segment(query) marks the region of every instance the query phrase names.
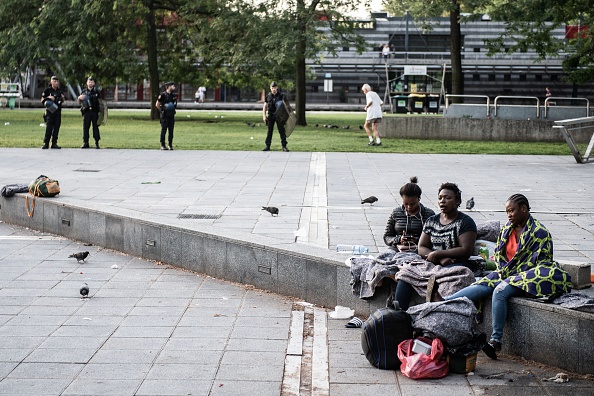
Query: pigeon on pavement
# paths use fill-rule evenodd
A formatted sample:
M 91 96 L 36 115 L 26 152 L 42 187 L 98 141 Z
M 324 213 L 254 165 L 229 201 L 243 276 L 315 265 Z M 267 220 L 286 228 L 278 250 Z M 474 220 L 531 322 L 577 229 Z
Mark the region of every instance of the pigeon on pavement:
M 366 198 L 361 201 L 361 204 L 369 203 L 372 204 L 378 201 L 378 197 L 377 199 L 375 196 L 371 196 L 367 198 Z
M 88 297 L 89 291 L 89 287 L 87 283 L 85 283 L 81 286 L 80 291 L 81 296 L 85 298 Z
M 273 217 L 276 214 L 278 217 L 279 209 L 276 207 L 264 207 L 263 205 L 262 210 L 268 211 Z
M 85 262 L 85 259 L 88 257 L 89 253 L 88 251 L 84 251 L 86 252 L 81 252 L 75 253 L 70 255 L 69 258 L 76 258 L 78 263 L 79 261 Z
M 466 209 L 468 210 L 472 210 L 475 204 L 473 197 L 471 197 L 466 203 Z

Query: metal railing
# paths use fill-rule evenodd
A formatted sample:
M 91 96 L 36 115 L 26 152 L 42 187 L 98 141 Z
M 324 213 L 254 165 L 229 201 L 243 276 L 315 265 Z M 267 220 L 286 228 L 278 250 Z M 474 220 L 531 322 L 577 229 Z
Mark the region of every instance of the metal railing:
M 543 116 L 546 120 L 547 116 L 547 110 L 549 106 L 551 106 L 550 102 L 554 102 L 555 105 L 557 100 L 571 101 L 575 101 L 577 100 L 586 102 L 586 112 L 585 116 L 588 117 L 590 113 L 589 104 L 589 100 L 586 98 L 577 98 L 557 97 L 547 97 L 544 102 L 544 107 Z
M 538 119 L 540 116 L 540 101 L 538 97 L 528 96 L 497 96 L 494 101 L 494 114 L 495 118 L 497 115 L 497 104 L 498 100 L 503 99 L 527 99 L 536 100 L 536 118 Z
M 457 97 L 458 98 L 477 98 L 486 99 L 486 116 L 488 117 L 490 114 L 490 100 L 489 96 L 483 95 L 464 95 L 450 94 L 446 94 L 445 97 L 445 102 L 446 112 L 449 106 L 449 98 Z

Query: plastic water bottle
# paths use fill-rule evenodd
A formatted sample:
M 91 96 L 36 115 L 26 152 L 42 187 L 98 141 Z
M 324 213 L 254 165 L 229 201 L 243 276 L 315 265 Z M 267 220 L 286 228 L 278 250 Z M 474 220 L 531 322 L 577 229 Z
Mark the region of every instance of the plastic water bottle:
M 366 253 L 370 250 L 364 246 L 360 245 L 349 245 L 339 244 L 337 245 L 336 246 L 336 252 L 340 253 L 357 254 L 362 254 Z

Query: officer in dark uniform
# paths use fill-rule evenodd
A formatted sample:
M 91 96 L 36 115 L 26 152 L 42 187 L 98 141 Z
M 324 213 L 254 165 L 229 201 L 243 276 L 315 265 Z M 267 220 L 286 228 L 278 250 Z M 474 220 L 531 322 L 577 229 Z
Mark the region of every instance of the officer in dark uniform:
M 59 78 L 56 76 L 51 76 L 51 85 L 43 91 L 41 101 L 46 107 L 44 118 L 46 125 L 46 129 L 42 149 L 48 149 L 50 146 L 50 138 L 51 140 L 51 149 L 60 149 L 61 147 L 57 145 L 59 131 L 61 123 L 61 109 L 65 98 L 60 88 Z
M 99 100 L 99 92 L 95 86 L 95 79 L 90 75 L 87 80 L 87 87 L 82 91 L 80 96 L 78 96 L 78 102 L 81 106 L 81 112 L 83 116 L 83 144 L 80 148 L 84 149 L 89 148 L 89 131 L 91 124 L 93 128 L 93 137 L 95 141 L 95 148 L 99 149 L 100 134 L 98 124 L 98 117 L 100 109 Z
M 159 96 L 156 103 L 156 106 L 160 111 L 161 133 L 160 138 L 161 150 L 173 150 L 173 144 L 172 146 L 174 131 L 174 124 L 175 122 L 174 117 L 176 113 L 177 100 L 177 96 L 174 92 L 175 88 L 175 83 L 171 82 L 167 82 L 165 85 L 165 90 Z M 165 139 L 166 131 L 168 131 L 168 147 L 165 146 Z
M 272 82 L 270 86 L 270 93 L 267 94 L 263 108 L 263 120 L 268 127 L 267 137 L 265 141 L 266 147 L 261 151 L 270 151 L 271 142 L 275 123 L 277 124 L 277 128 L 279 132 L 283 151 L 288 152 L 286 135 L 284 125 L 278 122 L 275 115 L 276 110 L 285 99 L 284 94 L 280 91 L 276 82 Z

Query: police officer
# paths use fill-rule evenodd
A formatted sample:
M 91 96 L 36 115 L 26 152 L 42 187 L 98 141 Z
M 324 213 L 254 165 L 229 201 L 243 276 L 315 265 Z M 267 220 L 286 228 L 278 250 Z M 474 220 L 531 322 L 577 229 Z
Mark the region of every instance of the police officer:
M 174 92 L 175 88 L 175 83 L 171 82 L 167 82 L 165 85 L 165 90 L 159 96 L 156 103 L 156 107 L 160 110 L 161 133 L 160 138 L 161 150 L 173 150 L 173 144 L 174 124 L 175 122 L 174 117 L 176 113 L 177 100 L 177 96 Z M 166 131 L 168 131 L 168 147 L 165 146 L 165 139 Z
M 283 151 L 288 152 L 286 136 L 284 125 L 281 125 L 276 119 L 275 113 L 279 105 L 285 100 L 285 96 L 278 88 L 277 83 L 273 81 L 270 86 L 270 93 L 267 94 L 263 108 L 263 121 L 267 124 L 268 128 L 267 136 L 265 141 L 266 147 L 261 151 L 270 151 L 271 142 L 275 123 L 277 124 L 277 128 L 279 132 Z
M 95 86 L 95 79 L 90 75 L 87 80 L 87 87 L 82 91 L 80 96 L 78 96 L 78 102 L 81 106 L 81 110 L 83 117 L 83 144 L 80 149 L 89 148 L 89 131 L 91 124 L 93 128 L 93 137 L 95 141 L 95 148 L 99 149 L 100 134 L 98 124 L 98 117 L 100 109 L 99 100 L 99 92 Z
M 41 101 L 46 107 L 44 118 L 46 122 L 46 129 L 42 149 L 48 149 L 51 140 L 51 149 L 60 149 L 61 147 L 57 145 L 59 131 L 61 123 L 61 109 L 65 98 L 60 88 L 59 78 L 56 76 L 51 76 L 50 86 L 45 89 L 42 94 Z

